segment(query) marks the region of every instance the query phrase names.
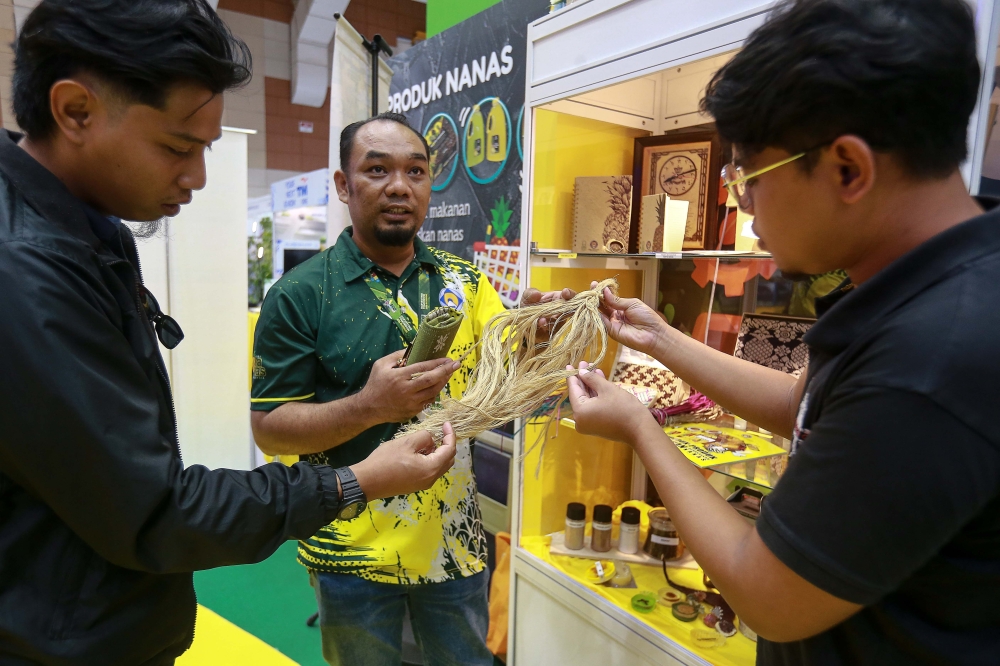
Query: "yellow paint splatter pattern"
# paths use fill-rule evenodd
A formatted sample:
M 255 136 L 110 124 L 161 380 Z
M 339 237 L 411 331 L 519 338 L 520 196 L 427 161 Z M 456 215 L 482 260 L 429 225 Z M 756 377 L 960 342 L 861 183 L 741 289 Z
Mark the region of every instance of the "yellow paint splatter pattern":
M 454 467 L 428 491 L 371 502 L 367 511 L 352 522 L 336 522 L 324 528 L 314 538 L 300 542 L 299 559 L 307 567 L 315 570 L 356 574 L 373 581 L 404 584 L 441 582 L 478 573 L 485 569 L 487 552 L 478 503 L 469 441 L 462 441 L 459 446 Z M 429 248 L 439 266 L 445 287 L 462 289 L 466 316 L 448 355 L 457 360 L 478 341 L 485 323 L 505 308 L 495 290 L 474 265 L 446 252 Z M 471 353 L 454 374 L 445 390 L 453 397 L 461 397 L 479 355 Z M 399 303 L 416 324 L 417 317 L 404 296 Z M 431 293 L 431 307 L 437 307 L 438 293 Z M 324 455 L 309 457 L 312 462 L 324 462 Z M 349 348 L 343 356 L 352 355 Z M 370 319 L 372 313 L 363 313 Z

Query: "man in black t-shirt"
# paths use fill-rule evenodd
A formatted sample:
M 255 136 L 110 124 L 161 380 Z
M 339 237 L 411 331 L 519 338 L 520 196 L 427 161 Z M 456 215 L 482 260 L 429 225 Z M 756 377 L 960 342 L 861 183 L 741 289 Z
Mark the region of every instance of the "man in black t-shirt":
M 808 372 L 801 380 L 721 354 L 669 328 L 643 303 L 606 294 L 606 324 L 616 340 L 658 358 L 696 388 L 740 416 L 794 440 L 790 463 L 753 529 L 727 505 L 668 439 L 641 404 L 594 372 L 571 378 L 571 397 L 579 431 L 628 441 L 640 455 L 684 541 L 740 617 L 759 634 L 759 664 L 823 664 L 1000 663 L 1000 431 L 996 427 L 1000 370 L 1000 212 L 970 197 L 957 167 L 966 157 L 966 129 L 980 83 L 972 11 L 963 0 L 799 0 L 782 2 L 708 86 L 703 104 L 737 157 L 723 177 L 742 208 L 755 216 L 754 228 L 785 273 L 817 274 L 844 268 L 851 280 L 817 304 L 820 319 L 806 337 L 811 352 Z

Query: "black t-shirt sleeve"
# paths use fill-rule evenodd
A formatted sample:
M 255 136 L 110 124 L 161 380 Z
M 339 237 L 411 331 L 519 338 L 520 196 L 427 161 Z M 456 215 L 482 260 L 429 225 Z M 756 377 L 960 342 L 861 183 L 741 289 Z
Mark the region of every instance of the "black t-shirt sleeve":
M 926 563 L 996 496 L 1000 474 L 1000 455 L 985 439 L 923 395 L 898 390 L 875 388 L 851 389 L 845 385 L 830 398 L 773 493 L 767 499 L 756 527 L 764 543 L 785 565 L 816 586 L 840 598 L 866 606 L 878 601 Z

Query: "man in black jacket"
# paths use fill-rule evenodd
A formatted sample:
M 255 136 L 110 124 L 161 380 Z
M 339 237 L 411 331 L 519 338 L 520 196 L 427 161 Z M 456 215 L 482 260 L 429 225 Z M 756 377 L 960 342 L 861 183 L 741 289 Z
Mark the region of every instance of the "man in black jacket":
M 156 340 L 174 347 L 183 335 L 143 286 L 134 240 L 119 218 L 147 222 L 176 214 L 205 183 L 204 152 L 220 134 L 224 92 L 251 78 L 247 47 L 232 35 L 204 0 L 44 0 L 26 20 L 16 44 L 13 110 L 26 136 L 0 131 L 0 446 L 0 664 L 171 664 L 192 642 L 196 606 L 191 571 L 265 559 L 285 540 L 307 538 L 335 518 L 348 519 L 364 500 L 426 489 L 450 467 L 456 450 L 451 434 L 437 450 L 427 434 L 387 443 L 352 468 L 269 465 L 247 472 L 182 466 L 170 390 Z M 445 368 L 427 367 L 427 374 L 446 372 Z

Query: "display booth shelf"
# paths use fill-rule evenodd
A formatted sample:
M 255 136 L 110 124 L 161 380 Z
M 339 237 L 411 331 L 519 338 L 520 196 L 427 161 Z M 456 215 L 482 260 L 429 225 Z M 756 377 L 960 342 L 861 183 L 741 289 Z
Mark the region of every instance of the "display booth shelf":
M 723 647 L 699 650 L 688 643 L 693 623 L 682 623 L 672 619 L 669 609 L 659 606 L 650 614 L 642 615 L 630 609 L 630 598 L 641 589 L 614 589 L 585 583 L 575 575 L 573 558 L 548 555 L 545 539 L 528 539 L 527 545 L 514 550 L 514 566 L 518 573 L 514 585 L 521 600 L 536 610 L 534 614 L 520 613 L 514 620 L 517 638 L 512 655 L 517 664 L 634 664 L 641 666 L 701 666 L 709 664 L 735 666 L 754 663 L 755 644 L 739 633 Z M 655 567 L 642 567 L 636 578 L 654 592 L 662 586 L 662 573 Z M 543 643 L 559 646 L 557 655 L 549 654 L 547 660 L 540 657 L 533 647 Z M 535 621 L 543 614 L 560 618 L 558 625 Z M 700 576 L 700 572 L 685 572 L 693 584 Z
M 703 468 L 714 473 L 718 473 L 737 480 L 747 482 L 764 489 L 770 490 L 775 486 L 780 475 L 787 463 L 788 452 L 755 458 L 751 460 L 713 465 Z M 564 417 L 559 420 L 560 425 L 576 431 L 576 424 L 573 419 Z
M 763 252 L 741 252 L 712 250 L 631 254 L 584 253 L 566 250 L 532 250 L 531 255 L 531 265 L 536 268 L 612 268 L 643 269 L 643 264 L 627 262 L 654 262 L 658 260 L 693 259 L 771 259 L 771 254 Z
M 772 2 L 756 0 L 707 0 L 698 4 L 675 0 L 582 0 L 531 24 L 528 29 L 522 224 L 531 249 L 519 256 L 522 284 L 541 290 L 588 289 L 593 281 L 616 277 L 622 297 L 639 298 L 664 316 L 675 329 L 728 354 L 743 346 L 747 318 L 786 320 L 796 327 L 815 315 L 813 299 L 838 281 L 837 275 L 797 282 L 783 277 L 769 254 L 750 247 L 740 220 L 735 247 L 727 200 L 718 180 L 726 150 L 698 103 L 709 80 L 764 20 Z M 514 466 L 511 500 L 512 558 L 508 663 L 517 666 L 549 664 L 753 664 L 756 646 L 740 633 L 715 648 L 697 647 L 690 632 L 697 623 L 683 623 L 661 606 L 646 616 L 632 609 L 629 601 L 638 590 L 656 591 L 666 585 L 661 567 L 633 564 L 637 589 L 614 589 L 586 582 L 584 572 L 593 561 L 549 552 L 549 536 L 564 529 L 567 503 L 600 504 L 616 507 L 628 502 L 657 503 L 656 493 L 642 465 L 627 445 L 577 433 L 571 420 L 555 416 L 519 422 L 514 439 Z M 640 194 L 654 195 L 651 172 L 661 164 L 646 159 L 662 145 L 680 145 L 690 154 L 675 155 L 678 165 L 705 153 L 695 182 L 687 184 L 683 168 L 656 176 L 663 192 L 697 210 L 697 218 L 688 218 L 683 252 L 657 252 L 639 253 L 646 246 L 632 211 L 642 197 L 609 196 L 607 212 L 576 208 L 577 180 L 603 178 L 621 196 L 626 175 Z M 788 454 L 703 468 L 711 483 L 723 496 L 750 484 L 765 495 L 779 480 Z M 604 224 L 605 238 L 589 236 L 601 251 L 580 251 L 573 226 L 587 216 L 591 225 Z M 969 127 L 973 156 L 982 154 L 985 96 Z M 986 33 L 994 23 L 994 2 L 978 2 L 987 42 L 996 48 L 996 37 Z M 619 349 L 612 340 L 600 367 L 609 375 Z M 676 570 L 692 587 L 702 589 L 701 572 Z M 972 159 L 964 171 L 970 182 L 978 182 L 979 161 Z M 704 233 L 697 239 L 692 221 L 700 223 Z M 981 59 L 989 49 L 980 44 Z M 787 441 L 774 438 L 787 451 Z
M 636 253 L 635 232 L 630 228 L 631 255 L 573 251 L 574 193 L 576 178 L 633 175 L 636 140 L 680 130 L 705 131 L 708 120 L 698 110 L 698 99 L 707 82 L 762 20 L 768 3 L 712 0 L 695 4 L 672 0 L 584 0 L 529 25 L 522 224 L 532 249 L 519 257 L 526 284 L 544 291 L 565 288 L 588 290 L 592 281 L 616 277 L 622 297 L 639 298 L 664 315 L 676 329 L 732 354 L 743 313 L 786 314 L 796 288 L 777 273 L 768 253 L 736 252 L 723 241 L 677 252 Z M 520 422 L 515 439 L 512 496 L 512 563 L 508 663 L 522 666 L 561 663 L 583 666 L 614 663 L 645 664 L 753 664 L 755 643 L 739 633 L 717 648 L 698 648 L 690 632 L 703 622 L 682 623 L 661 606 L 646 616 L 632 609 L 630 599 L 637 591 L 657 591 L 666 585 L 661 567 L 632 564 L 637 589 L 613 589 L 586 583 L 581 574 L 593 562 L 548 552 L 548 536 L 564 529 L 567 502 L 616 506 L 635 500 L 657 502 L 644 468 L 627 445 L 577 433 L 570 420 Z M 701 200 L 687 196 L 702 209 L 706 230 L 716 221 L 718 183 L 705 182 Z M 747 473 L 746 464 L 714 469 L 713 484 L 724 494 Z M 676 570 L 693 588 L 702 586 L 702 572 Z M 755 463 L 756 480 L 765 488 L 772 482 L 758 471 L 772 467 L 767 459 Z M 619 349 L 613 342 L 600 366 L 609 374 Z M 722 154 L 717 154 L 702 176 L 718 179 Z

